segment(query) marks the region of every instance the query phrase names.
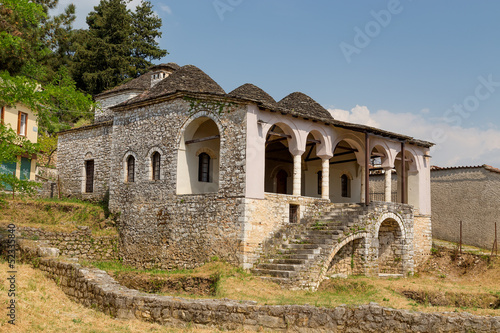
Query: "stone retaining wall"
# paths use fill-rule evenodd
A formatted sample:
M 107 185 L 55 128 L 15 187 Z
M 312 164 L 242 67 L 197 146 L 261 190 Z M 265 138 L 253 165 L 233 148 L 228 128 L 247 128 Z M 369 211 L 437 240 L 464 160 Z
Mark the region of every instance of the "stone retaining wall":
M 61 255 L 89 260 L 117 260 L 119 257 L 119 243 L 118 236 L 103 236 L 97 237 L 92 235 L 91 231 L 85 227 L 80 227 L 81 229 L 70 233 L 45 231 L 37 228 L 21 227 L 17 227 L 18 235 L 19 238 L 32 239 L 43 241 L 49 246 L 59 249 Z
M 39 261 L 39 268 L 59 283 L 62 289 L 71 299 L 88 307 L 95 307 L 107 314 L 120 319 L 128 319 L 135 318 L 168 326 L 183 327 L 189 326 L 202 328 L 215 327 L 222 329 L 242 329 L 255 330 L 270 329 L 275 331 L 328 332 L 340 331 L 345 332 L 456 332 L 500 332 L 500 317 L 482 317 L 464 313 L 421 313 L 385 308 L 373 303 L 355 308 L 343 306 L 335 308 L 318 308 L 310 306 L 289 305 L 285 306 L 273 306 L 259 305 L 254 302 L 204 299 L 194 300 L 147 294 L 121 286 L 105 272 L 97 269 L 82 267 L 78 264 L 44 258 Z

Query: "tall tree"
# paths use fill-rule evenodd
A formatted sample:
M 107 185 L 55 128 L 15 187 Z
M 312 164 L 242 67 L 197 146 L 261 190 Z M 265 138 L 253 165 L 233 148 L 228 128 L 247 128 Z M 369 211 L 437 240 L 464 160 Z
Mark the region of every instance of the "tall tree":
M 93 104 L 89 96 L 77 90 L 67 68 L 62 65 L 57 68 L 51 68 L 48 64 L 48 59 L 52 52 L 51 46 L 52 40 L 50 31 L 59 28 L 63 21 L 70 23 L 71 17 L 66 20 L 59 16 L 60 22 L 47 17 L 47 10 L 57 5 L 57 0 L 4 0 L 0 7 L 0 47 L 4 52 L 0 52 L 0 106 L 8 105 L 15 106 L 19 103 L 24 104 L 37 114 L 39 121 L 39 129 L 51 132 L 70 127 L 66 122 L 85 115 L 90 115 Z
M 162 35 L 161 29 L 162 21 L 153 11 L 153 7 L 150 1 L 141 1 L 132 15 L 133 23 L 132 48 L 132 63 L 134 72 L 132 74 L 134 77 L 145 73 L 152 65 L 151 61 L 160 59 L 169 53 L 165 50 L 160 48 L 157 41 Z
M 154 14 L 150 1 L 144 1 L 137 7 L 135 13 L 126 8 L 127 0 L 102 0 L 87 17 L 88 30 L 81 30 L 76 33 L 74 64 L 72 75 L 80 88 L 92 94 L 96 94 L 114 87 L 129 79 L 136 77 L 146 72 L 152 64 L 150 60 L 159 59 L 168 53 L 160 48 L 156 39 L 160 37 L 161 19 Z
M 131 70 L 130 61 L 130 49 L 132 30 L 132 19 L 124 0 L 102 0 L 87 17 L 88 30 L 79 31 L 76 40 L 75 64 L 73 76 L 82 89 L 92 94 L 96 94 L 117 85 L 127 78 Z

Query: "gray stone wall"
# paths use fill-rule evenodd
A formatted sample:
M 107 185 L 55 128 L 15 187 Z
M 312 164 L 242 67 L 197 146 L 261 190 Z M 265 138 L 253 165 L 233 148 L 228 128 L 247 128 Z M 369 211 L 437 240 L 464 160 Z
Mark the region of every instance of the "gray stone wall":
M 51 247 L 59 249 L 61 255 L 69 257 L 75 257 L 87 260 L 117 260 L 119 252 L 119 240 L 117 236 L 93 236 L 91 232 L 88 228 L 84 227 L 76 231 L 70 233 L 45 231 L 37 228 L 23 227 L 17 227 L 18 237 L 24 239 L 30 239 L 40 241 Z
M 193 115 L 188 102 L 182 99 L 176 99 L 170 101 L 115 113 L 111 153 L 108 157 L 111 165 L 110 190 L 110 209 L 120 213 L 120 232 L 122 243 L 121 254 L 125 262 L 138 266 L 167 268 L 182 267 L 190 268 L 200 265 L 216 256 L 234 264 L 240 264 L 241 259 L 239 255 L 244 210 L 246 130 L 245 126 L 246 106 L 242 106 L 218 117 L 202 112 Z M 219 183 L 217 192 L 200 195 L 176 195 L 177 173 L 177 156 L 183 127 L 199 116 L 211 116 L 219 125 L 220 130 Z M 125 182 L 125 160 L 128 154 L 136 156 L 135 179 L 133 183 Z M 153 149 L 161 154 L 161 167 L 160 180 L 151 180 L 151 156 Z
M 500 235 L 500 174 L 480 168 L 458 168 L 454 169 L 436 170 L 431 172 L 432 218 L 432 235 L 436 238 L 455 242 L 459 242 L 460 228 L 459 221 L 463 220 L 463 243 L 488 249 L 492 248 L 494 237 L 494 223 L 497 222 Z
M 267 330 L 280 331 L 315 332 L 414 332 L 428 333 L 441 332 L 500 332 L 500 317 L 486 317 L 476 316 L 466 313 L 422 313 L 381 307 L 375 303 L 354 308 L 343 306 L 332 308 L 318 308 L 310 306 L 291 305 L 277 306 L 260 305 L 253 302 L 243 301 L 201 299 L 196 300 L 150 294 L 146 294 L 120 285 L 104 271 L 48 258 L 42 258 L 39 262 L 39 268 L 59 283 L 63 291 L 74 301 L 99 310 L 118 319 L 130 319 L 134 318 L 173 327 L 214 328 L 225 330 L 243 329 L 257 331 Z
M 58 141 L 58 163 L 57 167 L 59 172 L 62 196 L 70 196 L 99 201 L 104 198 L 109 188 L 110 174 L 110 163 L 112 127 L 110 122 L 105 122 L 82 128 L 60 133 Z M 94 159 L 94 188 L 92 193 L 85 193 L 85 161 Z

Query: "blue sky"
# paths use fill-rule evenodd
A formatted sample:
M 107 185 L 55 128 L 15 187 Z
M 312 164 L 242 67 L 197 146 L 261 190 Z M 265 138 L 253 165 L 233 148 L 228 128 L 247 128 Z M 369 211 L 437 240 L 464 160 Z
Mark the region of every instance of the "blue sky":
M 375 126 L 438 143 L 432 151 L 433 163 L 441 166 L 490 164 L 500 168 L 500 19 L 500 1 L 421 1 L 415 0 L 363 1 L 233 0 L 153 0 L 154 9 L 163 20 L 161 46 L 170 52 L 161 62 L 175 62 L 180 65 L 193 64 L 205 71 L 228 92 L 246 82 L 254 83 L 278 100 L 295 91 L 302 91 L 330 110 L 335 118 Z M 85 27 L 85 16 L 99 0 L 91 0 L 83 4 L 76 3 L 78 19 L 75 28 Z M 132 0 L 131 7 L 140 1 Z M 60 0 L 62 6 L 69 0 Z

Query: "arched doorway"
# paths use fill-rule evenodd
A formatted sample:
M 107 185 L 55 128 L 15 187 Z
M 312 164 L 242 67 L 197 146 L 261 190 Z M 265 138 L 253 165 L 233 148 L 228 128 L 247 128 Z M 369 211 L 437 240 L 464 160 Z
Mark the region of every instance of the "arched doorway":
M 219 181 L 220 137 L 218 126 L 211 118 L 205 117 L 199 117 L 190 122 L 185 129 L 179 146 L 177 168 L 177 194 L 188 194 L 211 193 L 218 191 Z
M 280 169 L 276 175 L 276 193 L 281 194 L 287 194 L 287 187 L 288 175 L 286 171 L 282 169 Z
M 403 260 L 404 256 L 403 252 L 404 244 L 404 239 L 399 224 L 393 219 L 385 219 L 380 226 L 378 236 L 378 243 L 379 247 L 378 252 L 378 262 L 379 274 L 403 274 Z
M 285 133 L 281 127 L 277 125 L 273 125 L 266 136 L 265 159 L 265 192 L 285 194 L 292 194 L 292 184 L 293 180 L 290 171 L 293 170 L 293 158 L 289 150 L 289 144 L 288 140 L 290 136 Z

